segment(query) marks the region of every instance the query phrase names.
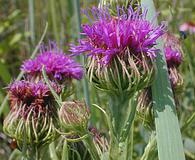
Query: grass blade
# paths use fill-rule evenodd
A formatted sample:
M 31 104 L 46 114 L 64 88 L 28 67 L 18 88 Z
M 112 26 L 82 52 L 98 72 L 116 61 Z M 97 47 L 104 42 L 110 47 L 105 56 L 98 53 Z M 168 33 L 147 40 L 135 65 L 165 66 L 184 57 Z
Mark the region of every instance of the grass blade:
M 157 143 L 159 160 L 184 160 L 185 158 L 182 141 L 180 129 L 177 115 L 176 114 L 175 104 L 173 96 L 173 94 L 168 76 L 167 67 L 165 60 L 165 57 L 163 51 L 163 45 L 162 40 L 157 41 L 159 42 L 157 47 L 161 50 L 160 54 L 158 54 L 156 63 L 157 67 L 157 75 L 155 80 L 152 86 L 152 93 L 153 97 L 154 105 L 153 104 L 155 115 L 155 121 L 157 137 Z M 148 20 L 152 20 L 152 19 L 156 14 L 154 5 L 153 0 L 142 0 L 142 6 L 148 8 L 148 14 L 147 16 Z M 154 21 L 154 22 L 157 26 L 157 17 Z
M 50 0 L 49 2 L 51 14 L 51 18 L 53 30 L 55 38 L 55 41 L 56 39 L 58 46 L 60 43 L 60 38 L 58 28 L 57 14 L 56 7 L 56 1 L 54 0 Z
M 78 39 L 82 38 L 80 36 L 81 28 L 81 24 L 80 9 L 80 0 L 75 0 L 74 2 L 76 15 L 77 19 L 78 31 Z M 84 93 L 85 99 L 87 105 L 90 106 L 90 102 L 89 89 L 88 83 L 86 77 L 84 77 L 82 81 Z M 85 63 L 85 57 L 83 56 L 81 57 L 80 58 L 80 59 L 82 63 L 83 67 Z
M 33 45 L 34 47 L 35 41 L 35 34 L 34 19 L 34 0 L 28 0 L 29 11 L 29 15 L 30 27 L 31 38 L 31 42 Z

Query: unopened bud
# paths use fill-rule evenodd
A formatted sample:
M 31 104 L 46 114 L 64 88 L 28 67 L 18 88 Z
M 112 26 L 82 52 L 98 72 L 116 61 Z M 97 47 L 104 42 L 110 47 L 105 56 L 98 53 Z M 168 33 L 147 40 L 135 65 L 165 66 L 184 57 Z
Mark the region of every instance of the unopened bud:
M 69 102 L 64 102 L 62 107 L 61 108 L 59 112 L 59 116 L 60 122 L 62 126 L 65 130 L 65 131 L 69 132 L 73 132 L 77 134 L 83 133 L 87 131 L 87 127 L 90 116 L 89 110 L 85 103 L 76 101 L 73 101 Z

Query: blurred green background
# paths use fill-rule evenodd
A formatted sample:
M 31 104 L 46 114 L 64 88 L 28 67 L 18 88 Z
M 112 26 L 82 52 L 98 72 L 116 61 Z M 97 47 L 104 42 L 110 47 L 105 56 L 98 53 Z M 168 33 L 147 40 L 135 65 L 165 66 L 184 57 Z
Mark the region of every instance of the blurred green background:
M 45 28 L 46 22 L 48 22 L 48 27 L 44 42 L 46 43 L 50 40 L 55 40 L 63 49 L 67 54 L 69 43 L 76 42 L 78 37 L 79 39 L 80 21 L 85 24 L 87 21 L 86 17 L 81 14 L 78 9 L 80 6 L 80 10 L 92 7 L 94 5 L 98 5 L 98 0 L 81 0 L 79 6 L 78 4 L 79 0 L 0 0 L 0 103 L 2 103 L 6 94 L 6 86 L 17 77 L 20 71 L 20 66 L 23 60 L 29 58 L 37 44 Z M 195 111 L 195 33 L 187 33 L 187 38 L 181 42 L 184 53 L 184 61 L 180 68 L 181 73 L 184 79 L 184 85 L 183 92 L 179 99 L 178 112 L 179 119 L 181 126 Z M 155 0 L 157 10 L 160 13 L 159 20 L 167 21 L 169 31 L 179 36 L 180 35 L 179 28 L 180 25 L 186 22 L 195 22 L 195 0 Z M 137 117 L 134 124 L 134 148 L 133 157 L 137 160 L 142 155 L 144 148 L 147 144 L 150 131 L 144 128 L 143 120 Z M 0 110 L 0 160 L 9 159 L 14 147 L 10 139 L 3 134 L 2 128 L 3 120 L 9 110 L 8 104 L 6 104 L 4 108 Z M 193 120 L 191 124 L 182 132 L 186 156 L 190 160 L 195 160 L 195 120 Z M 103 133 L 107 132 L 104 118 L 99 111 L 90 106 L 92 113 L 91 119 L 93 123 L 90 125 L 94 125 Z M 107 97 L 88 84 L 90 92 L 90 100 L 91 104 L 95 103 L 105 108 L 107 104 Z M 84 99 L 84 97 L 82 85 L 77 85 L 77 93 L 71 98 L 78 99 Z

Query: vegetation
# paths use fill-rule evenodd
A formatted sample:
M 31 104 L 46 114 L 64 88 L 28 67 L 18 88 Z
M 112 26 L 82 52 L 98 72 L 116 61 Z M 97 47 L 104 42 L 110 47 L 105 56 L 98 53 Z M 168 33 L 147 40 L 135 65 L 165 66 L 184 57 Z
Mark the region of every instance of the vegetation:
M 22 143 L 5 134 L 11 130 L 5 131 L 5 120 L 9 113 L 12 99 L 8 101 L 8 85 L 19 79 L 28 80 L 24 70 L 20 70 L 23 62 L 31 57 L 33 60 L 39 53 L 40 43 L 48 44 L 52 41 L 56 41 L 58 48 L 61 48 L 66 55 L 72 54 L 73 50 L 79 45 L 78 39 L 82 39 L 84 36 L 80 34 L 82 29 L 81 24 L 85 24 L 90 21 L 83 13 L 94 6 L 98 7 L 111 1 L 86 0 L 25 0 L 18 1 L 14 0 L 0 0 L 0 100 L 1 105 L 0 110 L 0 159 L 5 160 L 12 160 L 31 157 L 42 159 L 54 159 L 58 160 L 77 159 L 98 159 L 101 152 L 101 159 L 109 159 L 158 160 L 156 159 L 165 160 L 183 160 L 183 146 L 186 160 L 195 160 L 195 68 L 195 60 L 194 56 L 195 52 L 195 1 L 187 0 L 156 0 L 154 5 L 159 14 L 156 18 L 152 11 L 152 6 L 149 0 L 143 0 L 141 1 L 133 0 L 127 4 L 127 0 L 121 0 L 119 3 L 126 7 L 129 3 L 136 10 L 137 4 L 148 7 L 148 19 L 154 18 L 152 22 L 155 23 L 158 18 L 159 25 L 164 20 L 167 24 L 167 31 L 176 37 L 176 42 L 180 51 L 182 52 L 182 62 L 177 67 L 170 69 L 170 66 L 165 64 L 165 59 L 158 59 L 158 61 L 164 60 L 163 67 L 157 64 L 159 70 L 155 74 L 152 72 L 153 66 L 145 59 L 150 70 L 146 73 L 140 72 L 146 79 L 136 80 L 141 78 L 135 74 L 131 78 L 137 85 L 126 92 L 113 92 L 113 90 L 123 90 L 126 86 L 114 87 L 109 88 L 109 84 L 104 84 L 108 75 L 103 74 L 94 76 L 90 74 L 90 64 L 89 57 L 78 54 L 74 59 L 86 68 L 86 74 L 81 81 L 76 81 L 81 78 L 72 77 L 71 83 L 65 80 L 63 84 L 59 79 L 58 84 L 66 86 L 65 89 L 59 94 L 57 89 L 50 82 L 52 76 L 48 74 L 46 64 L 40 71 L 43 81 L 55 99 L 56 106 L 70 106 L 78 110 L 80 114 L 74 113 L 74 117 L 78 123 L 75 128 L 75 121 L 67 121 L 65 117 L 67 113 L 75 111 L 71 109 L 66 109 L 60 108 L 58 131 L 45 128 L 45 132 L 49 132 L 52 136 L 42 135 L 38 138 L 41 143 L 51 143 L 41 148 L 41 154 L 33 155 L 32 153 L 38 153 L 36 146 L 31 150 Z M 122 79 L 122 75 L 127 74 L 124 70 L 120 68 L 120 60 L 113 65 L 119 70 L 119 81 L 109 83 L 114 84 L 128 84 L 127 80 Z M 179 82 L 174 89 L 172 81 L 169 84 L 170 74 L 177 70 L 177 79 Z M 151 94 L 147 105 L 140 103 L 146 100 L 140 96 L 144 91 Z M 110 6 L 112 16 L 116 16 L 116 5 L 112 0 Z M 163 51 L 162 37 L 158 41 L 158 47 Z M 187 24 L 191 26 L 183 32 L 182 24 Z M 101 142 L 94 146 L 93 141 L 94 136 Z M 57 122 L 49 121 L 51 117 L 48 116 L 47 122 L 55 126 Z M 127 131 L 124 131 L 122 127 L 126 122 L 127 118 L 129 123 L 125 126 Z M 119 105 L 124 110 L 115 110 Z M 58 114 L 57 110 L 52 116 L 53 118 Z M 120 155 L 121 149 L 125 154 Z M 64 135 L 70 131 L 71 135 Z M 164 106 L 166 110 L 160 111 Z M 173 155 L 172 158 L 165 155 Z M 136 69 L 141 70 L 139 65 Z M 69 45 L 74 43 L 74 47 Z M 152 60 L 152 64 L 157 62 Z M 153 76 L 158 76 L 155 80 Z M 154 104 L 151 104 L 153 98 Z M 40 141 L 41 137 L 44 141 Z M 109 148 L 110 143 L 112 147 Z M 131 57 L 134 62 L 136 61 Z M 77 75 L 82 73 L 78 72 Z M 37 146 L 41 145 L 36 143 Z M 69 88 L 67 86 L 73 86 Z M 142 108 L 148 106 L 148 108 Z

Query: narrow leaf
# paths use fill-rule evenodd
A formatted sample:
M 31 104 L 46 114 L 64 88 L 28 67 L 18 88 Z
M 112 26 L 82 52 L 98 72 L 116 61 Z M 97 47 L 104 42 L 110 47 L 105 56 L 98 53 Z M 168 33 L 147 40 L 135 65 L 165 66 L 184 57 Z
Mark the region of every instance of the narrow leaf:
M 161 50 L 160 54 L 158 54 L 156 63 L 157 67 L 157 73 L 156 78 L 152 86 L 152 93 L 153 97 L 154 105 L 153 104 L 155 115 L 155 121 L 157 137 L 157 143 L 159 160 L 183 160 L 185 159 L 182 141 L 180 129 L 176 112 L 174 98 L 173 99 L 173 94 L 168 76 L 167 67 L 164 54 L 163 51 L 163 45 L 162 40 L 158 40 L 158 45 L 157 47 Z M 148 20 L 152 20 L 156 14 L 154 5 L 153 0 L 142 0 L 142 5 L 143 7 L 148 9 L 148 14 L 147 16 Z M 157 24 L 157 18 L 156 18 L 153 23 Z

